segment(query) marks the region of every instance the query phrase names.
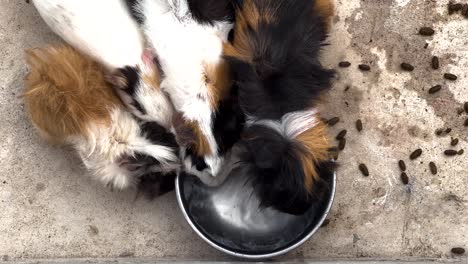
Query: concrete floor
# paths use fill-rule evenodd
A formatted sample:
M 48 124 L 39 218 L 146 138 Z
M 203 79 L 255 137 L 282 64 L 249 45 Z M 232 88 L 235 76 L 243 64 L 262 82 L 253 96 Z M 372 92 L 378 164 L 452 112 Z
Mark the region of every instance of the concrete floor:
M 335 67 L 339 61 L 348 60 L 353 64 L 349 69 L 338 69 L 338 77 L 326 108 L 326 117 L 339 116 L 342 120 L 333 129 L 333 134 L 344 128 L 348 129 L 347 146 L 340 158 L 339 178 L 336 202 L 330 216 L 330 224 L 303 246 L 284 259 L 380 258 L 389 259 L 439 258 L 443 260 L 464 258 L 450 254 L 451 247 L 468 247 L 468 154 L 449 158 L 442 154 L 450 145 L 450 136 L 461 139 L 456 149 L 464 148 L 468 153 L 468 128 L 462 125 L 468 114 L 457 115 L 457 110 L 468 98 L 468 20 L 459 15 L 447 16 L 446 0 L 336 0 L 337 10 L 331 42 L 323 57 L 329 67 Z M 130 192 L 114 193 L 90 180 L 71 151 L 48 146 L 35 132 L 26 117 L 22 100 L 18 97 L 21 93 L 26 70 L 23 58 L 24 49 L 41 46 L 58 40 L 43 23 L 31 4 L 17 0 L 0 0 L 0 260 L 49 258 L 124 257 L 138 257 L 192 259 L 226 259 L 223 255 L 208 246 L 192 232 L 180 213 L 173 192 L 153 202 L 143 201 Z M 407 162 L 410 185 L 401 184 L 397 162 L 400 158 Z M 437 32 L 432 38 L 416 35 L 420 26 L 432 26 Z M 432 54 L 441 57 L 441 69 L 436 71 L 429 68 Z M 433 132 L 440 127 L 453 128 L 449 136 L 436 137 Z M 360 162 L 367 163 L 371 177 L 363 177 L 357 167 Z M 412 73 L 401 72 L 400 62 L 409 62 L 416 67 Z M 423 148 L 423 155 L 415 161 L 409 161 L 409 154 L 417 148 Z M 442 75 L 446 72 L 457 74 L 459 78 L 456 82 L 444 81 Z M 430 173 L 428 164 L 431 160 L 437 163 L 440 172 L 435 176 Z M 443 85 L 442 92 L 429 96 L 428 89 L 437 84 Z M 371 71 L 363 74 L 356 68 L 359 63 L 369 63 Z M 354 127 L 356 119 L 362 119 L 365 129 L 359 134 Z

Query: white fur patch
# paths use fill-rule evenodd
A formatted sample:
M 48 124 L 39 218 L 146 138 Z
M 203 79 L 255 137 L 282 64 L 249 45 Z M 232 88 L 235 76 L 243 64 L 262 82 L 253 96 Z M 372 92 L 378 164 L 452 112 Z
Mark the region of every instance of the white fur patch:
M 143 38 L 138 26 L 131 17 L 123 1 L 118 0 L 32 0 L 35 6 L 44 20 L 53 31 L 71 45 L 96 59 L 111 68 L 120 68 L 129 65 L 133 66 L 137 65 L 140 60 L 140 56 L 143 50 Z
M 280 120 L 262 119 L 257 120 L 253 117 L 248 117 L 246 122 L 247 126 L 258 125 L 266 126 L 275 130 L 286 137 L 290 139 L 294 139 L 295 138 L 304 132 L 316 126 L 319 121 L 318 116 L 318 112 L 315 108 L 303 111 L 299 111 L 288 113 L 282 116 Z
M 228 33 L 233 25 L 223 22 L 216 23 L 212 26 L 199 24 L 191 17 L 186 0 L 141 0 L 140 11 L 145 17 L 145 33 L 150 43 L 155 50 L 165 75 L 161 88 L 169 94 L 177 111 L 182 112 L 185 119 L 197 122 L 202 132 L 210 145 L 213 155 L 205 158 L 205 161 L 211 170 L 212 175 L 216 174 L 219 170 L 222 159 L 218 154 L 218 147 L 212 129 L 212 121 L 213 113 L 209 100 L 209 91 L 205 81 L 205 66 L 220 63 L 223 49 L 223 41 L 226 41 Z
M 119 163 L 121 158 L 125 156 L 132 156 L 137 152 L 151 156 L 161 162 L 161 169 L 169 171 L 179 167 L 179 160 L 174 150 L 168 147 L 153 144 L 142 136 L 139 125 L 131 115 L 121 109 L 117 108 L 112 111 L 112 120 L 110 126 L 105 126 L 101 124 L 96 124 L 92 126 L 89 132 L 91 138 L 87 139 L 82 136 L 74 136 L 68 139 L 69 143 L 74 146 L 86 167 L 95 177 L 106 185 L 110 185 L 118 189 L 124 189 L 136 182 L 137 171 L 129 171 Z

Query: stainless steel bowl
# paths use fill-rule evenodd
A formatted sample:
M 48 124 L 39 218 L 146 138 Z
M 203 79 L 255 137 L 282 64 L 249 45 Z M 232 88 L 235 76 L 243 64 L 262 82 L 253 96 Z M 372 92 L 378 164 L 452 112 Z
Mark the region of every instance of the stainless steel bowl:
M 334 197 L 336 184 L 336 174 L 331 171 L 327 181 L 329 187 L 325 199 L 311 207 L 305 214 L 298 216 L 282 213 L 271 208 L 259 209 L 259 202 L 254 193 L 249 180 L 237 175 L 230 176 L 221 186 L 211 187 L 205 185 L 195 177 L 183 174 L 179 175 L 176 180 L 176 192 L 179 205 L 188 223 L 197 234 L 210 245 L 219 250 L 232 256 L 251 259 L 267 259 L 284 254 L 298 247 L 310 238 L 319 228 L 325 219 L 332 205 Z

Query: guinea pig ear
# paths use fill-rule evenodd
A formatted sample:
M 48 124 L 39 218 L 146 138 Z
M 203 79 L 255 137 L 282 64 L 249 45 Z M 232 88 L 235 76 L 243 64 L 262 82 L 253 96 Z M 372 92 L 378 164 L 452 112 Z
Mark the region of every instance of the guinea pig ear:
M 141 56 L 141 59 L 143 63 L 145 68 L 148 70 L 152 70 L 152 71 L 156 70 L 156 65 L 158 64 L 157 59 L 154 53 L 151 49 L 147 48 L 145 48 Z
M 111 85 L 116 88 L 124 89 L 128 86 L 128 82 L 127 78 L 121 69 L 118 69 L 111 72 L 107 72 L 105 75 L 105 78 L 107 82 Z

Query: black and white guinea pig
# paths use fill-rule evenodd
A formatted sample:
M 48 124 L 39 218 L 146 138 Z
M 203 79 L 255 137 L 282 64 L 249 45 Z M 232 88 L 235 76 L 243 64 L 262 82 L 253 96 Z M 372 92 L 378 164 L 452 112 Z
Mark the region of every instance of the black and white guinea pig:
M 236 84 L 239 90 L 239 104 L 246 117 L 246 125 L 239 143 L 243 149 L 240 153 L 241 166 L 248 167 L 253 180 L 254 186 L 263 206 L 271 206 L 283 212 L 294 214 L 302 214 L 315 202 L 321 199 L 325 185 L 321 176 L 329 173 L 333 168 L 333 163 L 329 161 L 328 150 L 331 146 L 328 139 L 327 127 L 321 119 L 317 107 L 317 101 L 330 87 L 334 72 L 323 68 L 319 60 L 320 51 L 326 39 L 329 28 L 329 19 L 333 12 L 332 0 L 244 0 L 237 2 L 233 40 L 232 44 L 226 44 L 224 48 L 225 57 L 229 64 Z
M 131 0 L 126 2 L 141 25 L 148 42 L 154 51 L 163 74 L 162 78 L 161 89 L 168 94 L 175 108 L 173 123 L 179 144 L 183 147 L 182 154 L 186 170 L 190 173 L 199 176 L 216 176 L 220 171 L 226 151 L 237 141 L 242 125 L 243 116 L 239 114 L 236 91 L 232 89 L 232 79 L 228 65 L 223 56 L 223 46 L 228 40 L 229 32 L 232 28 L 234 13 L 233 5 L 230 0 Z

